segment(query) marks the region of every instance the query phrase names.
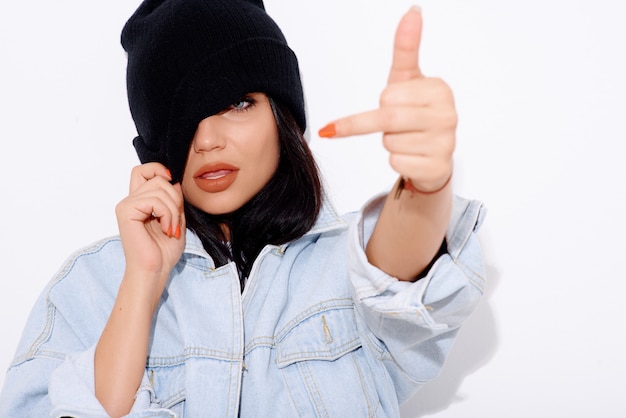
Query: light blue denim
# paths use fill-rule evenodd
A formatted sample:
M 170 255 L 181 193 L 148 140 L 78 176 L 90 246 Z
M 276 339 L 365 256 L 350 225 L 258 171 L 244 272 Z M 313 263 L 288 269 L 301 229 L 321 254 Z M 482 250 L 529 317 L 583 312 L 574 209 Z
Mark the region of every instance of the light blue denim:
M 478 303 L 484 286 L 483 262 L 475 232 L 481 220 L 482 204 L 456 197 L 447 239 L 448 252 L 439 258 L 425 277 L 413 283 L 400 282 L 368 263 L 363 249 L 370 236 L 384 200 L 381 195 L 367 204 L 362 211 L 340 218 L 326 202 L 314 228 L 303 237 L 286 245 L 265 247 L 256 261 L 242 295 L 235 266 L 231 264 L 216 268 L 197 237 L 188 230 L 185 252 L 173 271 L 154 319 L 145 374 L 129 417 L 399 417 L 399 404 L 413 395 L 418 388 L 438 375 L 461 324 Z M 124 270 L 124 258 L 120 238 L 110 238 L 94 244 L 74 254 L 50 282 L 32 310 L 0 396 L 0 417 L 107 417 L 94 394 L 94 349 L 112 308 Z

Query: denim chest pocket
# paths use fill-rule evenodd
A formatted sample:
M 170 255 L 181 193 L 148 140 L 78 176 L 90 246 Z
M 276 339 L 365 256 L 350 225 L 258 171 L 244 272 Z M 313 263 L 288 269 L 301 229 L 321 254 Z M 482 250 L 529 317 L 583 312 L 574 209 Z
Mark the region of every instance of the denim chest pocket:
M 374 379 L 357 329 L 354 308 L 350 305 L 330 308 L 318 307 L 313 313 L 291 323 L 277 335 L 276 352 L 275 361 L 283 376 L 287 390 L 299 416 L 334 417 L 384 417 L 376 390 Z

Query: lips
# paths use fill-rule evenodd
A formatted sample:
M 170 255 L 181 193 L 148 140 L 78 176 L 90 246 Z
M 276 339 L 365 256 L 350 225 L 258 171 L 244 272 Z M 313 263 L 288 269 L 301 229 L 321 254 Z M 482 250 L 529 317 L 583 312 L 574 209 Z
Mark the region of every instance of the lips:
M 239 170 L 238 168 L 229 164 L 221 163 L 215 164 L 207 164 L 198 169 L 194 175 L 194 180 L 198 187 L 204 191 L 210 193 L 218 193 L 228 189 L 235 180 L 238 174 Z

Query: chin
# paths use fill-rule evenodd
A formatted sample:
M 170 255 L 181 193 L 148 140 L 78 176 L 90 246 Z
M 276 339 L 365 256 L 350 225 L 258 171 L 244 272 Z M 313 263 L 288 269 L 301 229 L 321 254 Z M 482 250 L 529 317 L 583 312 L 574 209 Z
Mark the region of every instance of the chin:
M 212 215 L 225 215 L 236 211 L 242 207 L 246 202 L 222 202 L 217 201 L 213 197 L 209 197 L 211 204 L 207 204 L 193 205 L 206 213 Z

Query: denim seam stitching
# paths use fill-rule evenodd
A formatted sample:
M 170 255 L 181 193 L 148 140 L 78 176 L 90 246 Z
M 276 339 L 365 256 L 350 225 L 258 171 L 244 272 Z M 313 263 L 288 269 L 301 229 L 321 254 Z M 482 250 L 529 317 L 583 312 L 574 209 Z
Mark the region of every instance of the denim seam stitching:
M 362 345 L 359 337 L 354 339 L 330 350 L 325 352 L 319 351 L 304 351 L 294 352 L 287 355 L 276 355 L 276 363 L 282 364 L 287 363 L 297 362 L 305 360 L 326 360 L 340 357 L 352 351 Z
M 366 402 L 367 414 L 368 418 L 374 416 L 371 409 L 372 409 L 371 401 L 368 390 L 362 375 L 362 371 L 355 356 L 351 356 L 351 358 L 353 365 L 356 370 L 359 380 L 362 392 Z
M 348 309 L 354 309 L 354 301 L 350 298 L 339 298 L 337 299 L 329 299 L 316 304 L 302 311 L 296 315 L 276 333 L 276 342 L 279 343 L 299 324 L 309 318 L 317 314 L 331 310 Z
M 318 416 L 322 415 L 319 410 L 321 407 L 324 413 L 323 416 L 327 417 L 329 416 L 326 408 L 324 404 L 317 384 L 310 370 L 309 365 L 304 363 L 300 363 L 299 367 L 305 370 L 302 370 L 306 376 L 304 376 L 305 385 L 309 394 L 310 399 L 311 399 L 315 409 L 318 411 Z M 311 383 L 314 386 L 311 389 Z
M 62 268 L 58 271 L 49 287 L 45 298 L 47 307 L 46 312 L 46 321 L 41 331 L 30 346 L 26 353 L 22 356 L 16 358 L 11 367 L 16 366 L 37 356 L 40 349 L 50 338 L 52 334 L 53 326 L 56 315 L 56 308 L 50 300 L 50 295 L 55 286 L 68 276 L 75 266 L 79 259 L 86 256 L 95 254 L 103 250 L 109 244 L 119 241 L 119 237 L 112 237 L 103 239 L 82 250 L 66 261 Z
M 147 366 L 152 368 L 177 366 L 185 363 L 189 358 L 207 358 L 221 360 L 231 362 L 239 362 L 241 359 L 241 355 L 237 353 L 230 353 L 226 351 L 211 349 L 207 349 L 203 347 L 186 347 L 183 354 L 175 356 L 152 356 L 148 357 L 148 362 Z
M 455 263 L 459 268 L 459 269 L 464 275 L 467 278 L 468 282 L 478 289 L 483 294 L 485 290 L 485 278 L 480 275 L 474 271 L 465 264 L 458 259 Z
M 172 407 L 185 400 L 186 395 L 185 394 L 185 389 L 181 389 L 167 398 L 163 400 L 161 400 L 161 403 L 162 407 L 168 409 Z

